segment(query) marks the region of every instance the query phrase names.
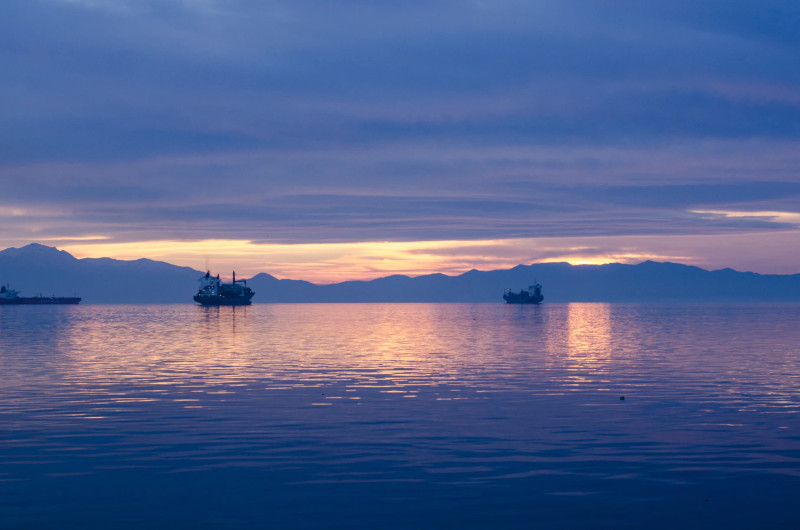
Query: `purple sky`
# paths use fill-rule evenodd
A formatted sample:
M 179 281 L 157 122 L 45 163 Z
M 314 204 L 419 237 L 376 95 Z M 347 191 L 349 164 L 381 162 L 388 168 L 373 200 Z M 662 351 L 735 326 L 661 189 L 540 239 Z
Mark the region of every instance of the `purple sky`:
M 800 5 L 795 1 L 521 1 L 329 2 L 238 0 L 5 0 L 0 8 L 0 65 L 2 72 L 0 118 L 0 249 L 36 241 L 68 250 L 79 256 L 150 257 L 198 267 L 239 268 L 319 281 L 438 270 L 449 272 L 547 260 L 585 262 L 663 260 L 777 273 L 800 272 Z

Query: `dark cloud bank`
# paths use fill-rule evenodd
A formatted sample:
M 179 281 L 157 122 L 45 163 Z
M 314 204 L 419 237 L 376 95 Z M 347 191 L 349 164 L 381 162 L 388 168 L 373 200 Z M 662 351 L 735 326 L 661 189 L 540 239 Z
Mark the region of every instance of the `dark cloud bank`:
M 695 210 L 800 211 L 799 140 L 800 132 L 800 9 L 796 2 L 582 2 L 335 2 L 10 0 L 0 10 L 3 109 L 0 132 L 0 174 L 7 203 L 26 212 L 3 222 L 18 238 L 34 233 L 59 236 L 101 232 L 117 239 L 231 237 L 286 242 L 492 238 L 643 234 L 689 234 L 790 228 L 784 223 L 698 215 Z

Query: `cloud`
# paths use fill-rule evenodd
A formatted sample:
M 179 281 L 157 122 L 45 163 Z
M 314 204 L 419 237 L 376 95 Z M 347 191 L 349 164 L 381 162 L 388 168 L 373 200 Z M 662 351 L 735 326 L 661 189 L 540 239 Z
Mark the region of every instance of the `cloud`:
M 246 239 L 261 243 L 356 243 L 361 241 L 488 240 L 540 237 L 707 234 L 790 229 L 784 217 L 761 215 L 709 215 L 708 211 L 752 210 L 755 205 L 797 201 L 800 188 L 792 183 L 757 183 L 711 186 L 581 186 L 577 188 L 552 184 L 457 189 L 447 188 L 421 195 L 414 190 L 363 188 L 357 193 L 300 193 L 292 189 L 269 194 L 243 186 L 207 186 L 201 181 L 180 191 L 170 184 L 159 190 L 154 181 L 149 188 L 121 181 L 114 186 L 80 187 L 70 184 L 46 191 L 55 205 L 72 198 L 72 205 L 55 218 L 47 209 L 17 210 L 16 226 L 32 225 L 40 238 L 78 237 L 88 232 L 108 236 L 119 242 L 165 239 Z M 9 196 L 31 191 L 25 186 L 11 188 Z
M 163 0 L 9 0 L 0 23 L 0 57 L 5 75 L 0 90 L 0 182 L 7 207 L 22 214 L 4 218 L 5 239 L 107 237 L 113 242 L 231 240 L 292 244 L 357 243 L 367 241 L 490 241 L 539 237 L 715 235 L 790 230 L 782 217 L 717 215 L 697 212 L 796 212 L 800 147 L 799 9 L 794 2 L 770 0 L 761 3 L 617 0 L 602 3 L 574 0 L 467 2 L 462 1 L 362 2 Z
M 710 216 L 713 218 L 730 219 L 735 219 L 758 220 L 770 223 L 777 223 L 787 227 L 795 228 L 800 226 L 800 212 L 764 211 L 695 211 L 691 213 Z
M 757 95 L 797 92 L 792 43 L 769 40 L 759 24 L 749 28 L 742 13 L 733 16 L 725 31 L 708 31 L 699 23 L 702 12 L 682 3 L 690 16 L 684 22 L 665 6 L 633 9 L 625 2 L 600 10 L 584 2 L 498 3 L 494 6 L 459 2 L 412 3 L 400 9 L 389 4 L 278 2 L 143 2 L 131 13 L 117 12 L 123 2 L 34 2 L 15 2 L 3 28 L 14 53 L 5 53 L 9 76 L 4 86 L 10 120 L 2 144 L 10 160 L 129 158 L 191 151 L 196 153 L 325 143 L 345 149 L 364 143 L 433 139 L 473 143 L 626 144 L 688 138 L 798 137 L 798 103 L 791 99 Z M 738 86 L 755 77 L 746 100 L 718 87 Z M 774 13 L 799 18 L 789 4 L 774 4 Z

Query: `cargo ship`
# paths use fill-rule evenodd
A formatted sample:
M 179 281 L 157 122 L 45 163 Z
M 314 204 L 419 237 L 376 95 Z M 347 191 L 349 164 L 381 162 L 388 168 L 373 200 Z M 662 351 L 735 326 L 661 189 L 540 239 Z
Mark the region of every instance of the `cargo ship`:
M 20 297 L 17 290 L 12 289 L 7 284 L 0 287 L 0 305 L 44 305 L 67 304 L 77 304 L 81 301 L 81 297 L 57 297 L 53 296 L 49 297 L 42 296 L 41 294 L 35 297 Z
M 255 293 L 246 284 L 246 280 L 236 280 L 235 271 L 233 273 L 233 279 L 231 283 L 222 283 L 219 276 L 211 276 L 209 271 L 199 279 L 200 287 L 197 293 L 192 299 L 204 306 L 232 306 L 251 305 L 251 300 Z
M 542 286 L 538 283 L 533 284 L 535 285 L 529 286 L 528 290 L 521 290 L 518 292 L 514 292 L 509 289 L 505 290 L 503 297 L 506 302 L 510 304 L 538 304 L 542 302 L 544 298 L 541 292 Z

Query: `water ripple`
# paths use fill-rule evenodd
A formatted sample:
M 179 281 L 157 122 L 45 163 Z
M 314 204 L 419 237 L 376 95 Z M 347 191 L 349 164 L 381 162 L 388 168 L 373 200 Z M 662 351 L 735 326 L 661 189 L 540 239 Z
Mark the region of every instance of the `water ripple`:
M 315 509 L 340 514 L 352 508 L 353 498 L 371 499 L 381 510 L 432 516 L 437 506 L 460 506 L 478 522 L 488 513 L 550 513 L 550 507 L 579 506 L 600 517 L 609 517 L 617 495 L 633 504 L 631 525 L 659 506 L 674 506 L 689 492 L 725 491 L 730 499 L 743 499 L 735 481 L 758 485 L 760 498 L 800 484 L 800 305 L 725 305 L 549 304 L 544 306 L 389 304 L 336 305 L 312 304 L 210 309 L 190 306 L 92 306 L 0 309 L 0 423 L 0 518 L 13 527 L 52 526 L 68 517 L 99 528 L 132 502 L 159 507 L 165 525 L 172 515 L 185 517 L 186 499 L 210 490 L 232 520 L 270 520 L 250 490 L 267 488 L 288 516 L 308 508 L 308 496 L 328 491 Z M 728 527 L 752 521 L 736 503 L 728 505 Z M 438 505 L 411 491 L 436 493 Z M 197 516 L 195 526 L 213 527 L 211 520 Z M 131 518 L 131 528 L 157 519 Z M 153 493 L 130 489 L 130 484 L 146 485 Z M 349 527 L 340 519 L 327 527 Z M 783 519 L 799 521 L 793 512 Z

